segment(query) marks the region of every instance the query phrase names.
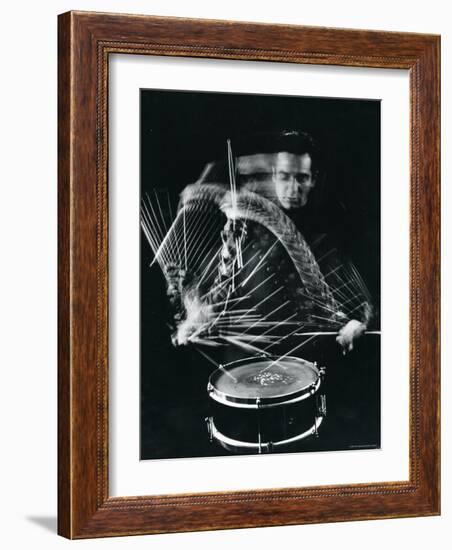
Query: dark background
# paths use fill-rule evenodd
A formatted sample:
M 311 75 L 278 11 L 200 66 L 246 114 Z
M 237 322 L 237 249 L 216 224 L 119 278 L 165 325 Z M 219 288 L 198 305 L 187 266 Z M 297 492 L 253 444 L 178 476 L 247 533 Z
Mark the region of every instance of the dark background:
M 155 190 L 168 192 L 174 210 L 183 187 L 197 180 L 206 162 L 226 158 L 226 138 L 232 139 L 232 147 L 244 134 L 297 128 L 313 135 L 322 151 L 323 188 L 322 205 L 309 217 L 317 230 L 333 235 L 338 249 L 354 262 L 370 290 L 377 313 L 373 328 L 377 328 L 380 297 L 380 105 L 379 101 L 154 90 L 141 90 L 141 195 Z M 214 367 L 192 349 L 176 350 L 171 344 L 166 323 L 169 315 L 163 276 L 158 266 L 149 267 L 154 256 L 145 238 L 141 233 L 141 459 L 221 455 L 229 453 L 208 440 L 204 419 L 210 413 L 206 388 L 207 380 Z M 320 337 L 304 358 L 311 360 L 321 360 L 327 368 L 326 385 L 328 415 L 322 427 L 321 437 L 305 441 L 289 451 L 318 450 L 336 450 L 363 446 L 380 447 L 380 337 L 368 335 L 362 339 L 352 354 L 343 358 L 333 337 Z

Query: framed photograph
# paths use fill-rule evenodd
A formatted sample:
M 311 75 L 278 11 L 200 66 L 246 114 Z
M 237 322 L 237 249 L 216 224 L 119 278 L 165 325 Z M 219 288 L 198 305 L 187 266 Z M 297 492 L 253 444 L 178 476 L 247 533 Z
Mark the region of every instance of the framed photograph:
M 80 12 L 59 15 L 59 534 L 78 538 L 430 515 L 439 514 L 439 46 L 439 36 Z

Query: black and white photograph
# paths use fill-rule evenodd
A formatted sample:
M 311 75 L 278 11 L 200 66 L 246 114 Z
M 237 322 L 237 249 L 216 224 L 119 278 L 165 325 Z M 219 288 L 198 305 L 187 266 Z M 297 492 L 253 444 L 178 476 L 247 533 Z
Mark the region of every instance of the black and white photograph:
M 411 550 L 451 548 L 452 518 L 452 408 L 448 395 L 452 390 L 452 238 L 452 110 L 449 99 L 452 80 L 452 21 L 449 2 L 342 1 L 212 2 L 205 0 L 96 0 L 19 2 L 3 4 L 2 144 L 0 220 L 2 240 L 1 306 L 2 526 L 2 548 L 60 550 L 83 543 L 83 550 L 171 550 L 270 550 L 306 546 L 319 550 L 377 550 L 402 545 Z
M 380 448 L 380 101 L 374 100 L 142 89 L 140 98 L 141 148 L 141 253 L 140 278 L 141 460 L 289 452 L 342 451 Z

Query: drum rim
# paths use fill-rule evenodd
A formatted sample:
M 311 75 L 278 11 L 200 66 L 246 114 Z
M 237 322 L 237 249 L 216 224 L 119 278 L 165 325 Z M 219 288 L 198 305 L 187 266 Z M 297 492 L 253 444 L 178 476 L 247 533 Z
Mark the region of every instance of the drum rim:
M 231 367 L 241 363 L 247 363 L 264 359 L 276 360 L 279 356 L 270 356 L 266 355 L 249 358 L 245 358 L 230 362 L 217 368 L 210 376 L 207 387 L 207 391 L 211 398 L 220 403 L 227 406 L 241 408 L 250 408 L 254 409 L 267 408 L 295 403 L 305 399 L 316 393 L 320 386 L 321 382 L 321 373 L 316 364 L 295 356 L 289 356 L 283 358 L 290 359 L 307 364 L 314 370 L 317 375 L 316 381 L 284 396 L 268 397 L 240 397 L 232 396 L 219 390 L 214 383 L 214 377 L 218 377 L 221 372 L 230 369 Z
M 284 439 L 273 441 L 256 442 L 236 439 L 228 436 L 216 427 L 213 417 L 206 418 L 209 433 L 211 438 L 220 444 L 224 448 L 229 451 L 234 452 L 246 450 L 250 451 L 267 452 L 299 442 L 317 433 L 324 419 L 322 416 L 315 416 L 313 425 L 297 435 Z

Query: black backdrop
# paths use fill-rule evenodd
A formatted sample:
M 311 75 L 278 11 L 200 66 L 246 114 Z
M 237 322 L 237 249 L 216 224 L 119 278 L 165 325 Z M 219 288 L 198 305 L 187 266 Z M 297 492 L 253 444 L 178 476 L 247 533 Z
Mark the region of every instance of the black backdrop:
M 175 206 L 178 195 L 186 185 L 197 180 L 206 162 L 226 157 L 226 138 L 236 139 L 244 134 L 285 129 L 300 129 L 313 135 L 321 148 L 326 191 L 323 208 L 311 216 L 320 230 L 334 234 L 340 248 L 355 264 L 369 287 L 378 316 L 380 296 L 380 105 L 379 101 L 154 90 L 141 90 L 141 195 L 157 190 L 168 192 Z M 207 378 L 214 368 L 192 349 L 176 350 L 171 344 L 167 327 L 168 311 L 163 277 L 157 266 L 150 267 L 152 252 L 143 234 L 141 240 L 141 459 L 222 455 L 228 453 L 209 441 L 204 421 L 210 410 L 206 390 Z M 320 437 L 297 446 L 293 451 L 345 449 L 380 446 L 380 341 L 378 336 L 365 336 L 352 354 L 342 358 L 333 337 L 322 337 L 315 344 L 327 366 L 327 392 L 328 414 Z

